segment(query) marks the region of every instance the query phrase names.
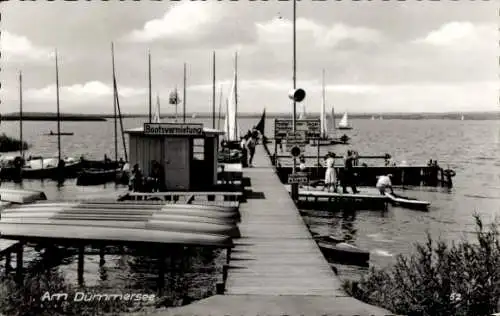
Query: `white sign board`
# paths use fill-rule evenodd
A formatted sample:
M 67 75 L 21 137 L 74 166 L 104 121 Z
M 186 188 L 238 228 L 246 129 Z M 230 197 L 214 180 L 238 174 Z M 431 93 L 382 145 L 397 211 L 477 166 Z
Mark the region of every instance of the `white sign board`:
M 203 136 L 203 124 L 183 123 L 144 123 L 144 135 L 154 135 L 163 136 L 161 135 L 170 136 Z
M 298 173 L 289 174 L 288 177 L 288 184 L 298 183 L 301 184 L 306 183 L 308 182 L 308 178 L 307 174 L 302 172 L 298 172 Z

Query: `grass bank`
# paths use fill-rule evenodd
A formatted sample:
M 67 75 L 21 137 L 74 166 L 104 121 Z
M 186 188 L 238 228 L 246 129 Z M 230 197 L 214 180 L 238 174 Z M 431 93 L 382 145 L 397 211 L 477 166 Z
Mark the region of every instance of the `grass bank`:
M 346 281 L 343 286 L 349 294 L 362 301 L 388 309 L 395 313 L 404 315 L 433 316 L 486 316 L 500 311 L 500 247 L 498 223 L 494 223 L 486 228 L 478 215 L 474 215 L 476 225 L 475 238 L 473 242 L 463 239 L 450 245 L 440 240 L 436 241 L 428 234 L 426 243 L 416 244 L 416 252 L 409 257 L 399 256 L 394 266 L 383 269 L 376 269 L 372 268 L 368 275 L 359 282 Z
M 29 144 L 23 141 L 21 144 L 21 141 L 8 136 L 4 133 L 0 136 L 0 152 L 10 152 L 19 151 L 22 145 L 23 150 L 25 150 L 29 148 Z

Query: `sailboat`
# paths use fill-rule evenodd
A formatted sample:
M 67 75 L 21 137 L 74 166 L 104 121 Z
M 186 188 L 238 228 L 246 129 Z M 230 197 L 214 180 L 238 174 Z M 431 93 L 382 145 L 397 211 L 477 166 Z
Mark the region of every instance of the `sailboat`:
M 116 79 L 114 57 L 114 47 L 112 42 L 111 46 L 112 64 L 113 95 L 114 117 L 115 162 L 107 161 L 86 161 L 87 167 L 83 169 L 78 175 L 76 184 L 81 186 L 84 185 L 97 185 L 115 181 L 119 182 L 123 184 L 128 183 L 128 174 L 120 164 L 118 161 L 118 141 L 117 120 L 119 116 L 121 128 L 121 133 L 125 157 L 125 161 L 128 161 L 127 150 L 123 130 L 123 125 L 119 103 Z M 157 107 L 155 115 L 159 120 L 160 115 L 159 108 L 159 97 L 157 97 Z
M 225 135 L 225 139 L 228 144 L 235 143 L 239 146 L 240 137 L 238 125 L 237 120 L 237 107 L 238 103 L 237 86 L 237 54 L 235 54 L 235 66 L 234 77 L 233 81 L 229 95 L 226 101 L 226 114 L 224 126 Z
M 345 112 L 342 118 L 338 124 L 337 127 L 337 129 L 342 130 L 348 130 L 352 129 L 348 120 L 348 116 L 347 112 Z
M 461 115 L 461 119 L 463 122 L 464 118 L 464 115 Z
M 327 119 L 325 111 L 325 73 L 323 69 L 322 92 L 322 102 L 321 107 L 320 122 L 321 134 L 319 139 L 310 141 L 310 145 L 325 146 L 337 144 L 347 144 L 348 138 L 345 134 L 341 139 L 337 139 L 332 136 L 328 134 L 328 128 Z M 332 105 L 331 115 L 332 121 L 332 129 L 334 130 L 335 128 L 334 109 Z
M 265 127 L 266 113 L 266 109 L 264 108 L 262 115 L 259 121 L 255 127 L 254 128 L 258 131 L 259 131 L 262 136 L 262 139 L 264 143 L 270 143 L 270 142 L 265 135 Z
M 375 120 L 375 117 L 373 116 L 372 115 L 371 120 Z
M 62 134 L 60 130 L 59 81 L 59 73 L 57 49 L 55 55 L 56 81 L 56 93 L 57 115 L 57 133 L 52 133 L 58 136 L 58 156 L 50 158 L 37 157 L 33 157 L 26 162 L 22 169 L 22 177 L 29 179 L 53 179 L 62 180 L 67 177 L 71 177 L 76 176 L 76 173 L 82 163 L 74 158 L 66 158 L 62 159 L 61 154 L 61 141 L 60 137 Z M 63 168 L 59 163 L 64 162 Z

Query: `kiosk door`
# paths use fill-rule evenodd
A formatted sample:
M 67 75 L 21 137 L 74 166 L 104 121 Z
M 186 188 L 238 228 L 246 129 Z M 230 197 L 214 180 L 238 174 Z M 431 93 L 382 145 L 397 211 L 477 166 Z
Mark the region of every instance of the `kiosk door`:
M 165 177 L 167 190 L 188 190 L 190 187 L 190 145 L 189 138 L 173 138 L 166 138 L 164 145 L 164 155 Z

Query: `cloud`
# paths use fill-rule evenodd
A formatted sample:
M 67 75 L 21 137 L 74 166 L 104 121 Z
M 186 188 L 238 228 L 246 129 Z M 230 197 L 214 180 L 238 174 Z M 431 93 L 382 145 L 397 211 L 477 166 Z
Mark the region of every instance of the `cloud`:
M 497 47 L 498 33 L 498 27 L 491 23 L 474 24 L 470 22 L 462 22 L 454 21 L 442 25 L 439 29 L 431 31 L 424 37 L 416 39 L 413 43 L 420 43 L 427 44 L 439 47 L 462 48 L 476 49 L 481 46 Z
M 346 41 L 350 41 L 358 43 L 375 43 L 383 40 L 384 36 L 377 30 L 364 27 L 356 27 L 338 23 L 328 26 L 320 24 L 308 19 L 303 18 L 299 18 L 296 23 L 297 39 L 301 41 L 301 45 L 309 43 L 321 48 L 335 47 Z M 261 42 L 270 44 L 281 43 L 288 43 L 292 42 L 293 26 L 293 22 L 289 20 L 279 17 L 263 23 L 256 23 L 257 33 Z
M 198 3 L 189 1 L 174 6 L 164 14 L 163 18 L 151 20 L 145 23 L 142 29 L 133 31 L 130 35 L 130 41 L 147 42 L 161 38 L 175 38 L 182 39 L 186 37 L 194 37 L 206 26 L 217 22 L 217 8 L 213 5 L 201 5 Z
M 60 87 L 60 100 L 73 103 L 83 103 L 96 100 L 102 100 L 103 97 L 112 97 L 113 93 L 112 87 L 99 81 L 92 81 L 82 84 L 78 84 Z M 29 89 L 25 94 L 26 98 L 31 101 L 42 102 L 52 101 L 56 99 L 56 85 L 51 85 L 38 89 Z M 125 98 L 137 97 L 146 94 L 146 89 L 133 88 L 127 87 L 119 88 L 119 95 Z
M 6 61 L 25 61 L 29 60 L 34 61 L 46 61 L 54 57 L 54 52 L 44 47 L 39 46 L 31 42 L 27 37 L 14 34 L 7 31 L 2 31 L 0 38 L 0 44 L 2 55 Z
M 222 5 L 212 2 L 184 1 L 171 6 L 162 17 L 147 21 L 142 28 L 134 30 L 124 37 L 125 41 L 142 43 L 159 44 L 168 48 L 169 50 L 187 48 L 199 49 L 205 45 L 212 49 L 245 42 L 253 42 L 255 39 L 255 33 L 253 29 L 246 27 L 238 16 L 238 8 L 233 5 Z

